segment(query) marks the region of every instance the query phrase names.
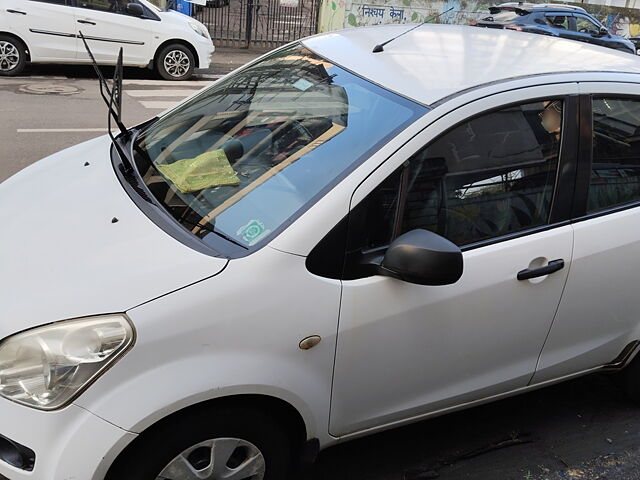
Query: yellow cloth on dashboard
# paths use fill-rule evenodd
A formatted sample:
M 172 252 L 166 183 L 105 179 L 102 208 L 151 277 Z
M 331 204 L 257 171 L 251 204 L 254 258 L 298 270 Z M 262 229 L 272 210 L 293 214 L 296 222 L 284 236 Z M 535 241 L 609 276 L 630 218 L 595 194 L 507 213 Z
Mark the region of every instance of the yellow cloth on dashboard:
M 239 185 L 240 182 L 235 172 L 231 166 L 224 150 L 219 149 L 210 152 L 206 152 L 194 158 L 180 160 L 171 164 L 163 165 L 157 165 L 158 170 L 167 178 L 183 193 L 190 193 L 213 187 L 222 186 L 230 186 Z

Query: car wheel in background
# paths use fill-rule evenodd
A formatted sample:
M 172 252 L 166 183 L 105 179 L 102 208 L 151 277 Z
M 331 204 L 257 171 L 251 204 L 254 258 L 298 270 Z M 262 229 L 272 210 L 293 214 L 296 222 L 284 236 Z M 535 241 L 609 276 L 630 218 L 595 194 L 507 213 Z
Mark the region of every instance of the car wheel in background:
M 156 60 L 156 68 L 161 77 L 167 80 L 186 80 L 192 76 L 195 66 L 195 59 L 193 53 L 185 46 L 181 44 L 171 44 L 164 48 L 160 52 Z
M 27 48 L 23 42 L 11 36 L 4 35 L 0 35 L 0 76 L 15 76 L 21 74 L 26 66 L 27 54 Z

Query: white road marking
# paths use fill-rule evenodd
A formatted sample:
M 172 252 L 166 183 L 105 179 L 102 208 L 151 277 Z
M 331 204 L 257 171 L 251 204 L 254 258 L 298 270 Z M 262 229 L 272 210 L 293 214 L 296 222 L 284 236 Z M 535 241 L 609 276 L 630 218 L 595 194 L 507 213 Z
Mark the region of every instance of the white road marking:
M 133 97 L 172 97 L 185 98 L 199 92 L 199 90 L 125 90 L 125 93 Z
M 17 133 L 95 133 L 107 133 L 109 129 L 105 128 L 44 128 L 42 129 L 17 129 Z
M 217 79 L 223 77 L 220 75 L 215 78 L 211 79 L 200 80 L 192 81 L 175 81 L 153 80 L 143 80 L 145 79 L 138 80 L 132 79 L 126 80 L 128 79 L 123 80 L 123 85 L 155 86 L 199 86 L 203 87 L 209 85 Z
M 12 78 L 21 79 L 34 79 L 39 80 L 43 79 L 50 80 L 68 80 L 69 78 L 65 76 L 56 76 L 36 75 L 33 75 L 29 76 L 20 76 L 14 77 Z
M 159 109 L 164 110 L 175 107 L 180 101 L 140 101 L 143 106 L 148 109 Z

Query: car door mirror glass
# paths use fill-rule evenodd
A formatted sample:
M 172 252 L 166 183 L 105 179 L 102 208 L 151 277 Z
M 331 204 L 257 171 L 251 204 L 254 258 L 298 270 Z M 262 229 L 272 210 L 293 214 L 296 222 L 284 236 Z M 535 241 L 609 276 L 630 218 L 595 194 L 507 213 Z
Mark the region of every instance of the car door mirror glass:
M 126 13 L 132 16 L 141 17 L 144 15 L 144 10 L 142 6 L 138 4 L 134 3 L 129 3 L 126 7 Z
M 460 279 L 463 271 L 463 258 L 460 248 L 445 238 L 427 230 L 421 229 L 415 229 L 400 236 L 390 245 L 383 258 L 379 270 L 379 274 L 396 278 L 411 283 L 422 285 L 447 285 L 455 283 Z

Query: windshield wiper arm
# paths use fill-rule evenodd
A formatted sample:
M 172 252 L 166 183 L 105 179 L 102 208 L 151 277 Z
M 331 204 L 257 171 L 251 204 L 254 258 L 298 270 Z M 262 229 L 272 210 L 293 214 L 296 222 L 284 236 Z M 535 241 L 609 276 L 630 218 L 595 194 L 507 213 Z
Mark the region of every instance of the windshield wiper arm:
M 115 138 L 112 132 L 111 123 L 113 117 L 122 135 L 125 136 L 129 134 L 129 130 L 124 125 L 121 119 L 122 112 L 123 74 L 123 49 L 121 46 L 115 68 L 113 80 L 113 87 L 110 89 L 105 79 L 100 70 L 93 54 L 81 30 L 78 35 L 82 40 L 86 50 L 90 57 L 94 69 L 98 77 L 100 86 L 100 93 L 108 108 L 108 134 L 121 160 L 126 171 L 133 171 L 133 166 L 129 158 Z
M 205 230 L 208 232 L 213 233 L 236 245 L 241 247 L 246 250 L 250 249 L 249 248 L 230 236 L 220 231 L 215 229 L 215 227 L 208 224 L 204 224 L 202 225 L 198 225 L 200 229 Z

